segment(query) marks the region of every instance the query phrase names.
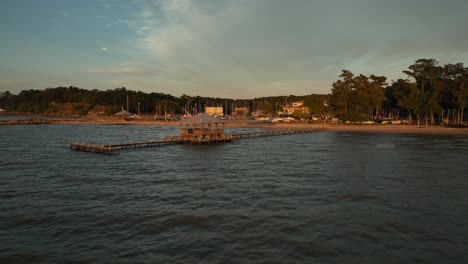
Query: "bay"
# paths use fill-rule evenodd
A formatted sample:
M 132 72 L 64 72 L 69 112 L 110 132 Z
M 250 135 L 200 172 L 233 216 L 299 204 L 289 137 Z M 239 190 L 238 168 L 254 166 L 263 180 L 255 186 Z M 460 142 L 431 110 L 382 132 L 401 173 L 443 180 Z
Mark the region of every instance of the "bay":
M 468 138 L 461 136 L 334 132 L 330 131 L 274 137 L 244 139 L 234 143 L 205 146 L 181 145 L 122 151 L 118 157 L 69 151 L 69 139 L 100 143 L 113 143 L 162 138 L 165 134 L 178 134 L 178 127 L 120 125 L 32 125 L 0 127 L 0 262 L 5 263 L 327 263 L 347 262 L 374 263 L 422 262 L 427 263 L 462 263 L 467 261 L 465 247 L 468 243 L 468 198 L 467 162 L 468 158 Z

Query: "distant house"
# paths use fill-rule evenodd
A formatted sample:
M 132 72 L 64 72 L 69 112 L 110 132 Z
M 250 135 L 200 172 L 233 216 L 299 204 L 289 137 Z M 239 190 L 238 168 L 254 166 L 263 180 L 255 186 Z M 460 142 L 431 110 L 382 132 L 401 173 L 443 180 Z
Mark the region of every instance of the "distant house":
M 215 116 L 224 116 L 223 107 L 205 107 L 205 113 L 206 115 Z
M 249 111 L 248 107 L 235 107 L 232 115 L 233 115 L 234 118 L 239 118 L 246 117 Z
M 296 108 L 299 107 L 303 106 L 304 105 L 304 101 L 297 101 L 292 103 L 292 107 Z
M 0 112 L 5 112 L 5 110 L 1 108 L 0 107 Z
M 307 114 L 309 113 L 309 109 L 308 107 L 304 105 L 304 101 L 297 101 L 292 103 L 289 105 L 287 105 L 283 106 L 283 113 L 285 114 L 289 114 L 289 115 L 295 112 L 305 113 Z

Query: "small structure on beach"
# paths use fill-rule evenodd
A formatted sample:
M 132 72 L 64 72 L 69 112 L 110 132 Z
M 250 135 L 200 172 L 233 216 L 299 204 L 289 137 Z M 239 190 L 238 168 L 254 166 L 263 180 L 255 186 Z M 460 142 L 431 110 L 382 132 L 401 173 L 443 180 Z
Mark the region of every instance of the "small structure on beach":
M 122 116 L 124 120 L 129 121 L 136 119 L 141 119 L 141 117 L 137 115 L 131 113 L 127 111 L 122 108 L 122 110 L 114 115 L 117 116 Z
M 114 114 L 116 116 L 125 116 L 123 117 L 128 116 L 132 116 L 133 114 L 122 108 L 122 109 L 121 111 Z
M 186 141 L 202 143 L 208 143 L 224 142 L 227 140 L 232 140 L 231 137 L 226 136 L 224 129 L 224 125 L 227 121 L 202 113 L 196 115 L 181 121 L 180 139 Z

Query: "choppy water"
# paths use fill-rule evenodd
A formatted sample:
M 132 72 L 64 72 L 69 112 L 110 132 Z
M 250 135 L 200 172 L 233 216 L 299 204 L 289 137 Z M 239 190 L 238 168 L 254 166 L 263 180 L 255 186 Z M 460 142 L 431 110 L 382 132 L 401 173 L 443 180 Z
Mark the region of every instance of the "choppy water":
M 107 143 L 123 142 L 126 130 L 130 141 L 141 139 L 155 139 L 167 134 L 177 133 L 176 128 L 151 126 L 42 125 L 38 126 L 0 126 L 0 263 L 404 263 L 413 262 L 436 263 L 466 263 L 468 239 L 468 172 L 468 137 L 455 136 L 413 135 L 324 132 L 242 140 L 232 144 L 205 146 L 178 145 L 121 152 L 119 157 L 69 151 L 67 147 L 68 138 Z

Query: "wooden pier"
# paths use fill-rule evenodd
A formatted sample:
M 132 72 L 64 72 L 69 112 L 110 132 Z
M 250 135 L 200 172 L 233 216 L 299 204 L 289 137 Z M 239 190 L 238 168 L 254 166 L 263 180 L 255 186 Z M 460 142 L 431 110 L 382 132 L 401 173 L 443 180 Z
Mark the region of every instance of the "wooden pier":
M 240 133 L 234 134 L 240 138 L 262 137 L 265 137 L 276 136 L 294 134 L 307 133 L 316 132 L 323 127 L 317 126 L 310 126 L 312 127 L 305 128 L 301 128 L 279 129 L 265 129 L 263 130 L 250 132 Z
M 101 144 L 78 142 L 70 141 L 70 149 L 76 151 L 90 152 L 102 154 L 119 154 L 121 150 L 125 149 L 155 147 L 167 145 L 184 144 L 211 144 L 228 143 L 238 139 L 245 138 L 264 137 L 295 134 L 317 132 L 320 127 L 310 127 L 306 128 L 284 129 L 265 129 L 257 131 L 248 132 L 231 134 L 214 134 L 202 137 L 190 135 L 185 135 L 165 136 L 163 140 L 153 141 L 145 141 L 115 144 Z

